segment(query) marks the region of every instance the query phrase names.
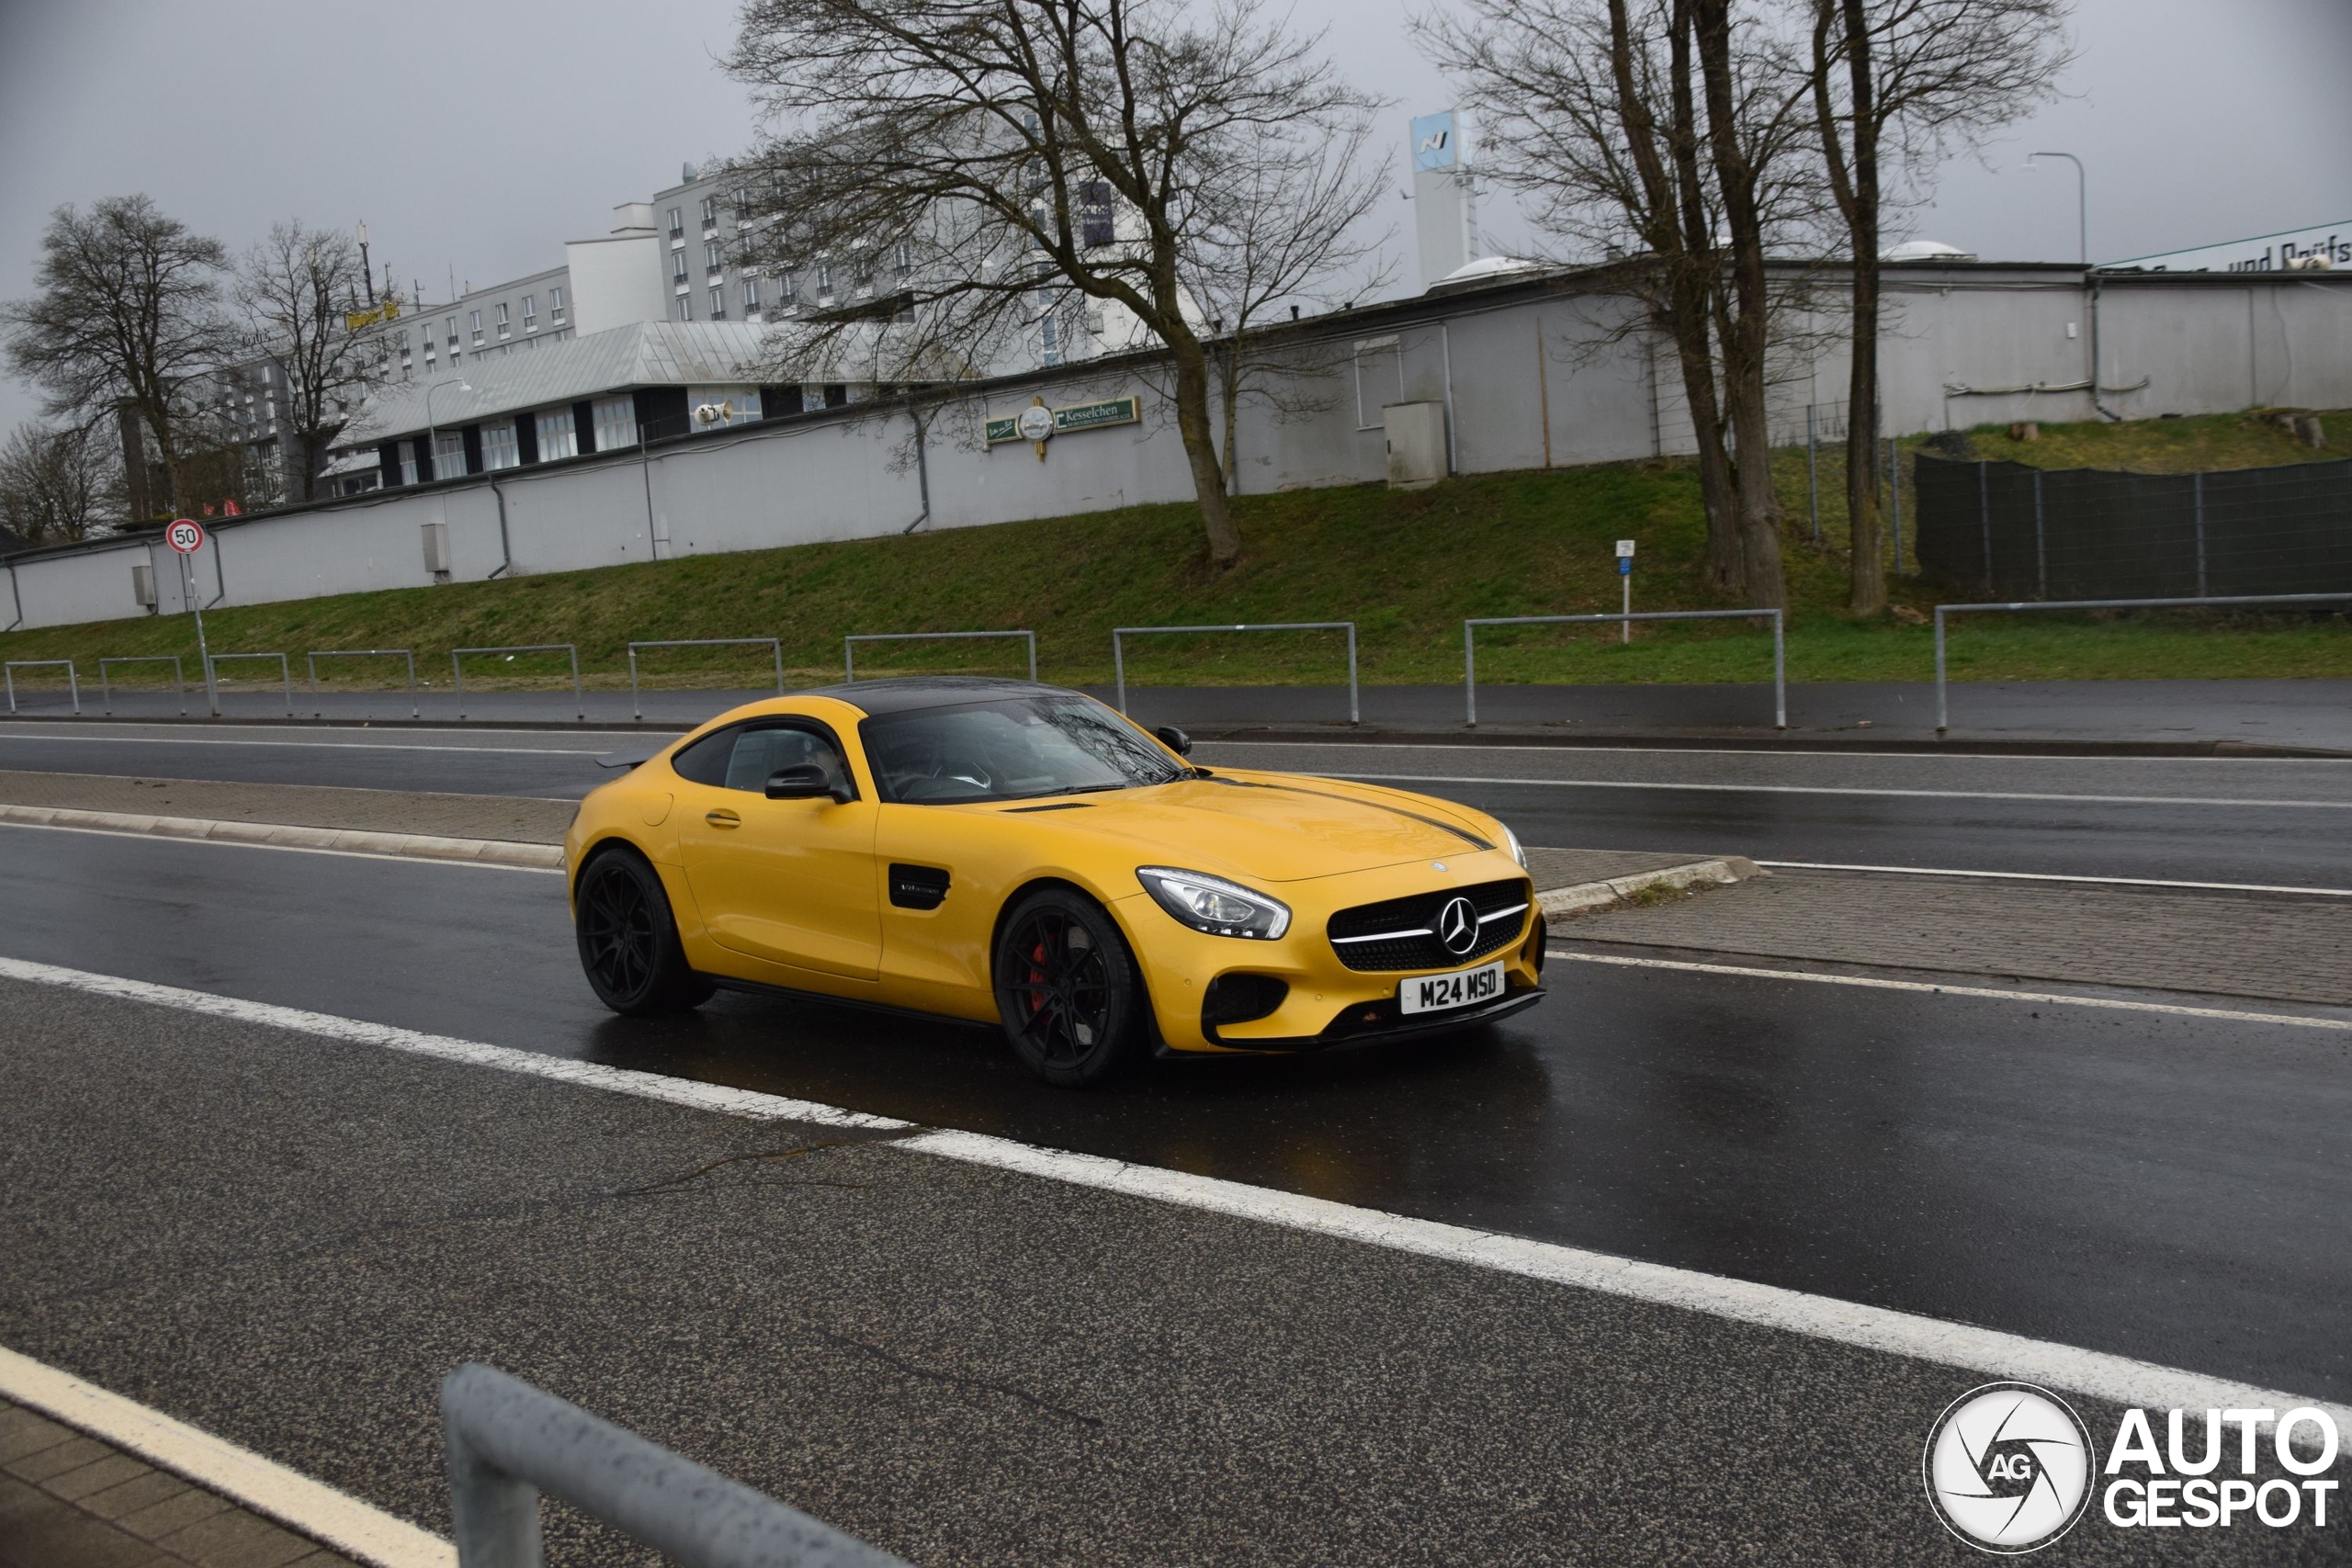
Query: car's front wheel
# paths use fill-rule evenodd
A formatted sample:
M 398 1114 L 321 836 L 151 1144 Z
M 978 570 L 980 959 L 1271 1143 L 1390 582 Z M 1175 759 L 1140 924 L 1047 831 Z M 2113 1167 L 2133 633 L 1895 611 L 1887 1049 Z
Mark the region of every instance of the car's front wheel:
M 575 897 L 575 931 L 582 969 L 598 998 L 615 1012 L 636 1018 L 686 1011 L 710 998 L 714 986 L 688 966 L 664 889 L 652 867 L 632 851 L 616 848 L 598 854 L 582 872 Z
M 1147 1034 L 1145 992 L 1133 958 L 1115 922 L 1101 906 L 1073 890 L 1046 887 L 1022 899 L 1003 922 L 995 958 L 995 989 L 1003 1027 L 1015 1054 L 1039 1076 L 1058 1086 L 1080 1087 L 1102 1082 L 1137 1054 Z

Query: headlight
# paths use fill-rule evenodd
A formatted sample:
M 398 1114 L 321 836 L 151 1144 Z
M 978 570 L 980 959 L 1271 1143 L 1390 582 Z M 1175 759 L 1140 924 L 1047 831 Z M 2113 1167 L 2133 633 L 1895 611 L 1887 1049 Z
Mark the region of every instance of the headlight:
M 1527 861 L 1524 850 L 1515 832 L 1506 824 L 1498 824 L 1502 827 L 1507 848 L 1513 858 L 1524 870 L 1527 865 Z
M 1271 941 L 1283 935 L 1290 923 L 1291 910 L 1280 901 L 1222 879 L 1176 868 L 1143 867 L 1136 874 L 1142 886 L 1170 916 L 1191 928 L 1209 934 Z

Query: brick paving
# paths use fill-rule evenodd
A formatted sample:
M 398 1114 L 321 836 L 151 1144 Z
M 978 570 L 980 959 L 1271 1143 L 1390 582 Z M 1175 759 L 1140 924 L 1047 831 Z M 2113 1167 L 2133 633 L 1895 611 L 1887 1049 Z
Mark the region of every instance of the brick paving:
M 199 1487 L 14 1403 L 0 1399 L 0 1568 L 356 1568 L 350 1560 Z
M 0 804 L 145 815 L 552 844 L 560 843 L 577 803 L 542 798 L 12 771 L 0 771 Z
M 1554 941 L 1657 945 L 1706 952 L 2352 1006 L 2352 900 L 2311 896 L 2202 893 L 2160 889 L 1781 870 L 1770 875 L 1651 907 L 1618 907 L 1554 922 Z

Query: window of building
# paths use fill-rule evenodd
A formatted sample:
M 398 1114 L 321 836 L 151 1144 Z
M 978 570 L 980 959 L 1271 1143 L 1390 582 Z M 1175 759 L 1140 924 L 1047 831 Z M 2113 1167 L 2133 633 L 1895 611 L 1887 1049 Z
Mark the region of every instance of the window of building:
M 498 336 L 503 340 L 511 336 L 511 328 L 508 305 L 503 300 L 495 305 L 495 321 Z
M 673 277 L 674 283 L 683 284 L 688 281 L 688 265 L 684 251 L 673 252 Z
M 399 446 L 400 483 L 404 486 L 413 486 L 418 482 L 418 470 L 414 445 L 403 440 Z
M 541 463 L 578 456 L 577 432 L 572 410 L 567 407 L 560 410 L 541 412 L 536 415 L 538 457 Z
M 828 258 L 820 262 L 816 268 L 816 286 L 818 297 L 820 300 L 831 297 L 834 291 L 833 267 Z
M 447 344 L 453 353 L 458 349 L 459 343 L 459 336 L 457 318 L 453 315 L 447 319 L 445 325 Z
M 790 307 L 797 301 L 796 275 L 790 270 L 785 270 L 779 273 L 778 304 L 782 307 Z
M 518 440 L 515 428 L 511 420 L 481 426 L 481 443 L 484 468 L 492 472 L 519 466 Z
M 1114 231 L 1112 186 L 1106 181 L 1082 181 L 1079 187 L 1079 215 L 1081 244 L 1090 247 L 1106 246 L 1114 243 Z
M 595 400 L 592 409 L 596 450 L 600 453 L 639 444 L 634 399 L 628 395 Z
M 745 276 L 742 281 L 744 314 L 747 318 L 759 316 L 762 311 L 760 283 L 756 276 Z
M 684 231 L 682 209 L 673 208 L 668 210 L 668 229 L 670 236 L 674 240 L 682 238 Z
M 521 301 L 524 330 L 527 333 L 537 331 L 537 302 L 536 296 L 525 295 Z
M 462 476 L 468 472 L 462 432 L 454 431 L 435 432 L 433 448 L 434 478 L 447 479 Z
M 718 222 L 718 205 L 716 196 L 705 196 L 701 203 L 701 215 L 702 224 L 706 231 L 716 229 Z
M 901 240 L 894 245 L 892 254 L 893 266 L 897 278 L 902 283 L 910 276 L 912 269 L 912 251 L 910 242 Z
M 404 330 L 399 334 L 400 356 L 403 368 L 411 367 L 413 364 L 412 348 L 408 333 Z
M 710 241 L 706 243 L 706 265 L 707 272 L 718 273 L 722 269 L 723 264 L 722 247 L 718 241 Z
M 548 290 L 551 322 L 557 326 L 563 326 L 566 321 L 566 309 L 564 290 L 560 286 L 552 288 Z
M 689 292 L 681 291 L 676 298 L 677 319 L 682 321 L 692 321 L 694 318 L 694 309 L 692 298 Z
M 1041 356 L 1043 365 L 1050 367 L 1058 365 L 1061 361 L 1061 351 L 1058 318 L 1050 310 L 1042 317 L 1040 332 Z
M 435 368 L 437 364 L 435 341 L 428 329 L 424 334 L 423 345 L 425 367 L 430 371 Z
M 871 252 L 862 251 L 853 259 L 853 280 L 855 290 L 861 296 L 870 295 L 874 291 L 876 273 L 875 257 Z
M 714 286 L 709 290 L 709 315 L 711 320 L 726 320 L 726 313 L 724 286 Z

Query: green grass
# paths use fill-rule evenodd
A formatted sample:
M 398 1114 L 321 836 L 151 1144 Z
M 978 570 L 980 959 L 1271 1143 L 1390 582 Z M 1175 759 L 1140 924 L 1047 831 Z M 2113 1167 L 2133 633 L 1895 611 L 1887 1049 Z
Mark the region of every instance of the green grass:
M 304 649 L 413 647 L 424 679 L 445 685 L 451 646 L 575 641 L 592 684 L 623 683 L 628 639 L 776 635 L 796 680 L 838 678 L 843 633 L 1025 627 L 1038 632 L 1041 674 L 1069 683 L 1108 682 L 1112 626 L 1356 619 L 1366 683 L 1458 682 L 1463 617 L 1614 611 L 1620 602 L 1611 541 L 1639 539 L 1634 608 L 1728 608 L 1698 581 L 1703 534 L 1695 474 L 1679 462 L 1646 462 L 1466 478 L 1410 493 L 1371 486 L 1295 491 L 1238 501 L 1246 558 L 1222 577 L 1207 570 L 1193 506 L 1161 504 L 1012 525 L 219 610 L 206 616 L 215 650 L 287 650 L 300 682 Z M 2340 619 L 2170 615 L 2133 618 L 2025 617 L 1962 623 L 1952 638 L 1951 671 L 1960 680 L 2352 675 L 2352 633 Z M 1823 461 L 1823 544 L 1809 541 L 1804 452 L 1777 455 L 1792 597 L 1788 672 L 1796 681 L 1925 680 L 1932 669 L 1928 628 L 1894 617 L 1858 620 L 1845 613 L 1844 512 L 1834 455 Z M 1770 648 L 1759 623 L 1640 626 L 1625 647 L 1615 627 L 1485 632 L 1479 639 L 1481 682 L 1708 682 L 1768 680 Z M 1129 645 L 1128 677 L 1138 684 L 1338 682 L 1345 666 L 1337 633 L 1147 638 Z M 195 653 L 190 618 L 180 615 L 0 636 L 0 658 L 73 658 L 93 683 L 99 655 Z M 2070 430 L 2046 425 L 2035 457 L 2081 449 L 2153 463 L 2182 451 L 2256 446 L 2223 419 Z M 769 678 L 766 650 L 647 654 L 646 684 L 756 684 Z M 860 671 L 1018 669 L 1017 643 L 862 648 Z M 468 684 L 560 682 L 560 661 L 469 662 Z M 336 661 L 327 673 L 340 686 L 396 681 L 398 664 Z M 1932 588 L 1898 578 L 1901 609 L 1916 614 L 1936 601 Z M 153 682 L 153 666 L 124 676 Z
M 2041 468 L 2102 468 L 2150 473 L 2186 473 L 2323 461 L 2344 456 L 2340 449 L 2312 451 L 2259 414 L 2228 414 L 2188 418 L 2040 426 L 2039 440 L 2013 440 L 2006 424 L 1977 426 L 1969 434 L 1979 457 L 2008 460 Z M 2340 443 L 2352 436 L 2352 411 L 2328 411 L 2320 415 L 2332 441 Z

